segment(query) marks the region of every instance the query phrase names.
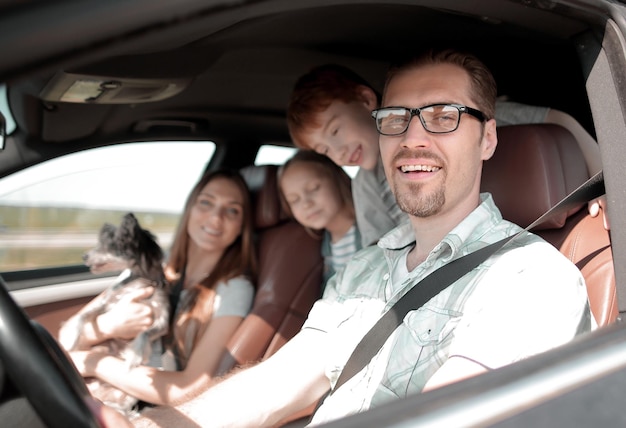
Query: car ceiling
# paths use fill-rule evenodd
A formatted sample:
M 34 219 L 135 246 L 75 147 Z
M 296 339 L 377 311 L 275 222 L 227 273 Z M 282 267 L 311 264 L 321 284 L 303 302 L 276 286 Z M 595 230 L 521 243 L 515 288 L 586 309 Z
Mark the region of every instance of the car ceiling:
M 289 143 L 284 117 L 289 94 L 297 77 L 316 65 L 334 62 L 350 66 L 381 90 L 386 69 L 392 59 L 411 54 L 424 46 L 449 43 L 475 51 L 490 65 L 498 81 L 501 94 L 518 101 L 564 109 L 590 129 L 590 121 L 583 81 L 573 39 L 587 29 L 595 8 L 588 7 L 589 16 L 571 12 L 571 20 L 563 17 L 567 7 L 557 2 L 527 1 L 400 1 L 382 2 L 360 1 L 261 1 L 221 2 L 115 1 L 100 2 L 32 2 L 31 9 L 24 6 L 4 9 L 0 23 L 4 35 L 0 47 L 6 54 L 0 60 L 0 76 L 8 81 L 9 100 L 17 123 L 28 135 L 29 143 L 43 153 L 42 145 L 49 147 L 65 143 L 63 151 L 117 141 L 168 138 L 211 138 L 218 141 L 246 141 L 253 145 L 269 141 Z M 59 71 L 112 78 L 153 79 L 190 79 L 190 85 L 179 94 L 160 102 L 120 104 L 76 104 L 41 100 L 42 92 Z M 24 30 L 35 25 L 31 37 L 24 37 Z M 53 4 L 64 6 L 53 10 Z

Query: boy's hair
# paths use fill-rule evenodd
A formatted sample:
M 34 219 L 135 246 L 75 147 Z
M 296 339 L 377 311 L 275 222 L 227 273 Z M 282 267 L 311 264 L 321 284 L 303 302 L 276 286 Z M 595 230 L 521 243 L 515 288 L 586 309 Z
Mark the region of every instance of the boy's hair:
M 333 183 L 334 187 L 339 193 L 340 198 L 352 216 L 355 216 L 354 206 L 351 188 L 351 179 L 344 169 L 337 165 L 327 157 L 310 150 L 300 150 L 280 167 L 278 174 L 278 183 L 282 208 L 293 218 L 293 215 L 283 193 L 281 183 L 282 178 L 286 170 L 292 166 L 299 163 L 307 163 L 316 167 L 319 172 L 320 176 L 328 177 Z
M 312 69 L 298 79 L 291 94 L 287 110 L 287 124 L 292 140 L 296 147 L 308 150 L 312 149 L 308 143 L 305 134 L 308 130 L 321 126 L 317 121 L 317 115 L 327 109 L 333 101 L 337 100 L 347 103 L 360 99 L 360 87 L 364 86 L 372 90 L 380 101 L 380 95 L 368 82 L 356 73 L 348 68 L 337 64 L 326 64 Z
M 401 63 L 391 68 L 388 73 L 385 85 L 385 93 L 390 81 L 398 74 L 402 72 L 427 65 L 442 64 L 449 64 L 456 65 L 465 70 L 469 75 L 471 84 L 470 89 L 470 96 L 476 104 L 476 108 L 480 110 L 486 117 L 487 120 L 495 117 L 495 106 L 497 94 L 497 87 L 495 79 L 486 65 L 472 54 L 465 52 L 447 48 L 448 49 L 429 49 L 420 56 Z

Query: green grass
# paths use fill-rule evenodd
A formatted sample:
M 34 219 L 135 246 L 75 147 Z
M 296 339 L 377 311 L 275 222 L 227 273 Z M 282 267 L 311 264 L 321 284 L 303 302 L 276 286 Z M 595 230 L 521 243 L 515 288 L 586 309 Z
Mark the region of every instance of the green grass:
M 99 210 L 50 207 L 26 207 L 0 206 L 0 272 L 70 265 L 82 263 L 82 255 L 95 244 L 99 230 L 104 222 L 118 224 L 127 211 L 109 210 Z M 178 214 L 134 212 L 142 227 L 154 233 L 169 236 L 174 232 L 178 222 Z M 169 243 L 159 242 L 165 251 Z
M 81 232 L 99 230 L 102 224 L 107 221 L 116 225 L 127 211 L 111 210 L 96 210 L 59 207 L 26 207 L 4 206 L 0 205 L 0 229 L 9 232 L 33 229 L 42 231 L 47 230 L 59 230 Z M 178 220 L 178 215 L 169 213 L 156 213 L 134 212 L 142 227 L 154 230 L 171 230 L 176 227 Z

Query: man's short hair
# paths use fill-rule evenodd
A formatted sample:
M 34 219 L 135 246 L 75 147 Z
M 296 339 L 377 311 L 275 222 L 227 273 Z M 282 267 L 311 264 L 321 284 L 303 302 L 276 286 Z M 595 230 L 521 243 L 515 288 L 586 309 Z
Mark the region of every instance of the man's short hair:
M 491 119 L 495 117 L 495 106 L 497 94 L 497 87 L 495 79 L 486 65 L 477 57 L 470 53 L 448 48 L 443 49 L 429 49 L 419 56 L 404 61 L 390 68 L 387 77 L 385 85 L 385 91 L 391 80 L 399 73 L 408 70 L 428 65 L 441 64 L 449 64 L 456 65 L 463 69 L 468 73 L 471 83 L 470 92 L 470 96 L 476 104 L 475 108 L 479 110 L 485 115 L 486 119 Z

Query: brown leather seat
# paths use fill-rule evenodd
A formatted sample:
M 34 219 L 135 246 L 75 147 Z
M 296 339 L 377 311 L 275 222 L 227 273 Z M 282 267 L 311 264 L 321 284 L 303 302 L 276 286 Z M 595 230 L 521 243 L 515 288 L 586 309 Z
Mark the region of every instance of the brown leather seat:
M 481 190 L 491 192 L 504 218 L 526 227 L 589 178 L 584 157 L 573 135 L 566 129 L 558 125 L 535 124 L 498 127 L 498 145 L 493 158 L 484 163 Z M 585 278 L 592 312 L 599 326 L 608 324 L 616 320 L 618 313 L 613 262 L 609 233 L 604 229 L 601 215 L 592 219 L 585 205 L 573 209 L 533 231 L 551 243 L 579 267 Z
M 257 246 L 259 262 L 259 274 L 255 299 L 250 313 L 242 323 L 227 345 L 227 351 L 219 364 L 217 375 L 224 374 L 234 367 L 261 360 L 273 354 L 299 331 L 314 302 L 320 297 L 323 265 L 319 240 L 312 238 L 301 225 L 288 217 L 281 208 L 277 184 L 277 166 L 273 165 L 245 167 L 241 172 L 251 191 L 255 210 L 255 223 L 257 234 Z

